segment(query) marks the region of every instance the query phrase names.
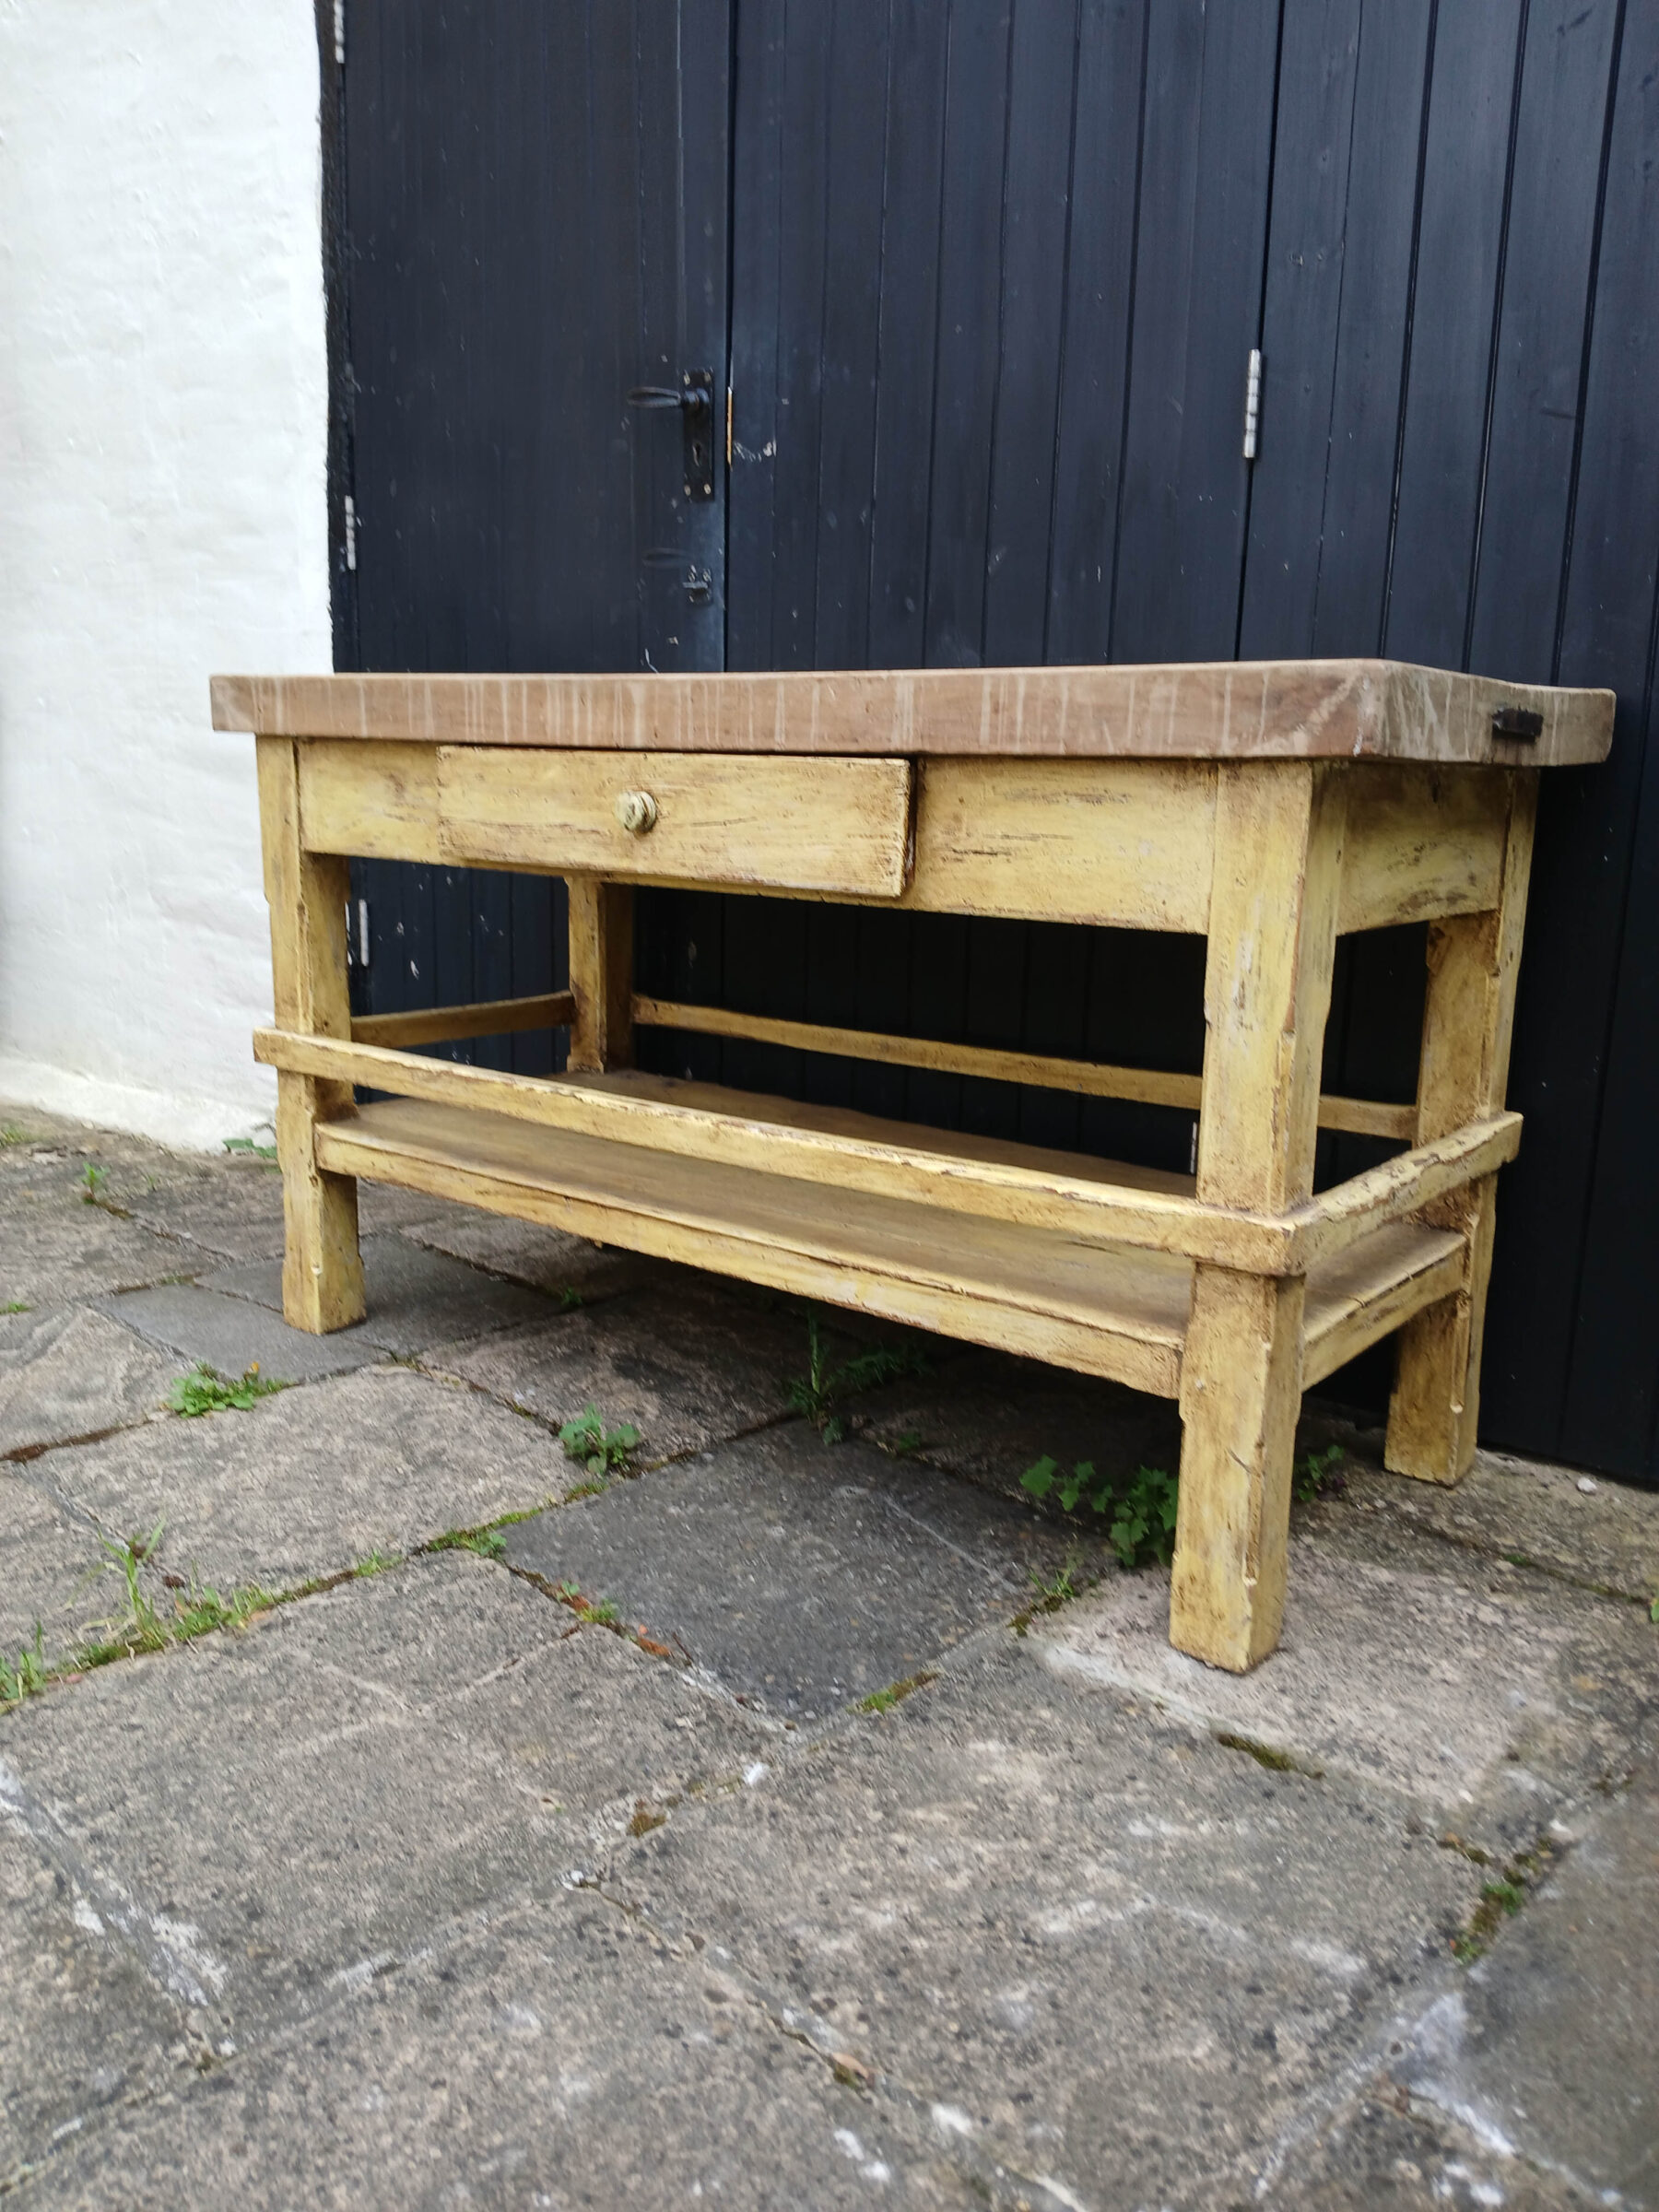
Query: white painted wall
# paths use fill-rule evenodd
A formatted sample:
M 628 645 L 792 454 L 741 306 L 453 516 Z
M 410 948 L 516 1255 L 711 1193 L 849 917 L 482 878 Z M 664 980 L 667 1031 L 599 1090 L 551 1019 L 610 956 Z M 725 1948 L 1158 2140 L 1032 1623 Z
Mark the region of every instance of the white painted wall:
M 270 1008 L 266 919 L 261 888 L 252 739 L 211 732 L 206 681 L 215 669 L 325 670 L 331 665 L 325 504 L 326 369 L 321 249 L 317 55 L 311 0 L 236 0 L 221 7 L 149 0 L 0 0 L 0 1100 L 41 1105 L 182 1143 L 212 1146 L 270 1117 L 275 1092 L 250 1057 L 249 1030 Z

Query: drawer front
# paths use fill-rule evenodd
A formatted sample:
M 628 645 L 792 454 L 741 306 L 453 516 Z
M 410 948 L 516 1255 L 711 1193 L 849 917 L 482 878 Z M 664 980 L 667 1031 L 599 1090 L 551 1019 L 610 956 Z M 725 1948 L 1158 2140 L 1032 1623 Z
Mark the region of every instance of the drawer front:
M 911 869 L 912 767 L 905 759 L 735 756 L 712 754 L 509 749 L 491 747 L 438 748 L 439 842 L 443 858 L 458 865 L 517 864 L 557 874 L 588 873 L 615 879 L 740 885 L 893 899 L 904 891 Z

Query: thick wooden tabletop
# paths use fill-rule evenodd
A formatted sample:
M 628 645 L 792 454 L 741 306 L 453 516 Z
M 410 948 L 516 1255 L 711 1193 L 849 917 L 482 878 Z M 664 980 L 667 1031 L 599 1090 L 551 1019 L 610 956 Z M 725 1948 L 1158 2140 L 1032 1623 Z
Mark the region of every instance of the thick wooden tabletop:
M 1163 759 L 1341 758 L 1528 767 L 1589 763 L 1604 759 L 1612 738 L 1613 693 L 1516 684 L 1378 659 L 859 672 L 591 676 L 413 675 L 218 676 L 211 682 L 214 727 L 265 735 L 470 745 L 750 753 L 1103 757 Z

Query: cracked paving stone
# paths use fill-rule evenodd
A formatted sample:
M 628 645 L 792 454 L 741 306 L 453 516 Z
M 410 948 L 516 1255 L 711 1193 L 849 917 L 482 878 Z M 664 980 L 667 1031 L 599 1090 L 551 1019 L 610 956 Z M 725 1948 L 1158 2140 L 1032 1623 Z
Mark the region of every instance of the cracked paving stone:
M 371 1978 L 378 1961 L 418 1949 L 488 1905 L 556 1893 L 624 1834 L 641 1801 L 676 1800 L 711 1776 L 738 1783 L 754 1741 L 754 1725 L 616 1635 L 574 1624 L 569 1612 L 499 1568 L 457 1552 L 348 1584 L 260 1617 L 247 1629 L 100 1669 L 25 1703 L 6 1724 L 6 1809 L 107 1921 L 124 1916 L 131 1946 L 159 1981 L 191 1995 L 238 2042 Z
M 697 1451 L 782 1415 L 788 1377 L 805 1368 L 805 1328 L 800 1318 L 728 1295 L 686 1270 L 670 1289 L 651 1289 L 607 1301 L 594 1310 L 554 1316 L 532 1328 L 509 1330 L 455 1353 L 442 1347 L 429 1355 L 429 1364 L 458 1375 L 557 1426 L 573 1418 L 594 1403 L 610 1427 L 631 1423 L 641 1434 L 637 1458 L 642 1464 Z
M 5 1761 L 0 1758 L 0 2195 L 97 2126 L 112 2107 L 165 2086 L 206 2045 L 200 2034 L 191 2036 L 188 2008 L 177 1998 L 159 1989 L 81 1893 L 46 1863 L 29 1836 L 6 1817 Z
M 101 1554 L 94 1531 L 77 1516 L 70 1515 L 22 1477 L 0 1467 L 0 1551 L 6 1570 L 0 1579 L 0 1657 L 14 1665 L 19 1652 L 32 1646 L 37 1623 L 41 1629 L 41 1649 L 48 1663 L 65 1655 L 83 1640 L 82 1630 L 92 1618 L 109 1608 L 100 1589 Z
M 671 1274 L 663 1262 L 544 1226 L 469 1208 L 455 1208 L 454 1217 L 416 1225 L 402 1232 L 417 1243 L 558 1298 L 569 1290 L 584 1302 L 594 1302 Z
M 163 2099 L 113 2119 L 95 2140 L 67 2147 L 49 2173 L 54 2206 L 173 2212 L 226 2203 L 282 2209 L 300 2204 L 578 2208 L 710 2202 L 741 2212 L 833 2211 L 877 2203 L 958 2212 L 982 2203 L 924 2125 L 836 2082 L 824 2063 L 779 2032 L 721 1976 L 591 1898 L 576 1893 L 471 1928 L 453 1945 L 375 1976 L 360 1994 Z
M 157 1417 L 178 1369 L 178 1362 L 96 1310 L 72 1308 L 0 1317 L 0 1456 L 140 1422 Z
M 618 1895 L 674 1937 L 690 1936 L 816 2041 L 848 2052 L 942 2115 L 940 2124 L 1013 2171 L 1051 2178 L 1085 2206 L 1217 2205 L 1247 2199 L 1253 2174 L 1313 2088 L 1351 2057 L 1410 1978 L 1438 1965 L 1478 1893 L 1480 1869 L 1421 1835 L 1360 1789 L 1271 1771 L 1187 1729 L 1051 1673 L 1012 1635 L 900 1701 L 784 1761 L 753 1788 L 710 1804 L 622 1848 L 609 1879 Z
M 450 1529 L 478 1527 L 509 1512 L 529 1511 L 562 1495 L 581 1476 L 547 1431 L 466 1389 L 400 1368 L 371 1368 L 264 1398 L 250 1409 L 162 1422 L 97 1443 L 47 1453 L 29 1465 L 29 1478 L 67 1505 L 117 1532 L 147 1531 L 164 1518 L 160 1567 L 229 1590 L 250 1583 L 276 1591 L 347 1569 L 374 1553 L 398 1555 Z
M 95 1296 L 161 1283 L 185 1266 L 179 1248 L 131 1221 L 67 1195 L 13 1203 L 8 1194 L 3 1208 L 4 1230 L 0 1236 L 0 1308 L 19 1302 L 37 1311 Z
M 793 1720 L 813 1720 L 924 1668 L 973 1630 L 1007 1618 L 1032 1596 L 1032 1575 L 1052 1576 L 1065 1560 L 1067 1543 L 1030 1513 L 931 1470 L 896 1462 L 855 1441 L 827 1449 L 810 1428 L 795 1421 L 628 1482 L 507 1530 L 507 1558 L 555 1584 L 571 1580 L 592 1599 L 609 1598 L 652 1636 L 672 1643 L 731 1690 Z
M 1620 1768 L 1638 1732 L 1659 1717 L 1659 1638 L 1636 1607 L 1585 1594 L 1405 1530 L 1371 1524 L 1335 1540 L 1292 1537 L 1284 1634 L 1278 1650 L 1247 1677 L 1209 1668 L 1169 1645 L 1167 1574 L 1116 1575 L 1051 1619 L 1032 1624 L 1033 1641 L 1057 1668 L 1159 1702 L 1215 1730 L 1232 1731 L 1298 1759 L 1398 1793 L 1430 1819 L 1502 1853 L 1530 1844 L 1556 1813 Z
M 204 1362 L 226 1376 L 239 1376 L 255 1363 L 265 1377 L 287 1382 L 300 1382 L 342 1373 L 385 1359 L 388 1350 L 360 1324 L 320 1336 L 289 1327 L 279 1314 L 258 1303 L 192 1284 L 171 1284 L 128 1292 L 102 1302 L 102 1310 L 127 1328 L 174 1352 L 185 1368 Z
M 405 1357 L 513 1327 L 537 1324 L 549 1317 L 549 1300 L 522 1285 L 495 1279 L 477 1268 L 391 1233 L 362 1239 L 367 1312 L 361 1324 L 321 1342 L 333 1345 L 340 1336 Z M 282 1314 L 281 1260 L 269 1260 L 227 1268 L 203 1278 L 203 1293 L 222 1293 Z

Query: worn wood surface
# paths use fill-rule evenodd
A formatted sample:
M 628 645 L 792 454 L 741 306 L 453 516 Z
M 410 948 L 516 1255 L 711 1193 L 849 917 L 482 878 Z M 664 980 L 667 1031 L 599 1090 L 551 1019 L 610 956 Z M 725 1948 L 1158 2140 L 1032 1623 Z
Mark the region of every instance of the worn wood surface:
M 910 871 L 912 771 L 909 760 L 824 758 L 776 760 L 735 759 L 716 755 L 580 753 L 444 746 L 437 750 L 439 850 L 447 861 L 542 866 L 549 872 L 696 884 L 716 883 L 890 899 L 902 891 Z M 648 829 L 629 830 L 618 817 L 629 800 L 649 804 L 654 818 Z
M 302 841 L 295 743 L 287 738 L 261 738 L 257 752 L 265 888 L 270 913 L 274 1006 L 277 1020 L 311 1033 L 348 1041 L 351 1028 L 346 962 L 345 910 L 349 883 L 344 859 L 306 852 Z M 290 1324 L 314 1334 L 336 1329 L 362 1318 L 365 1308 L 354 1180 L 322 1170 L 314 1157 L 313 1132 L 320 1122 L 353 1112 L 352 1085 L 324 1072 L 289 1070 L 278 1073 L 276 1131 L 285 1215 L 284 1312 Z
M 1432 1143 L 1500 1107 L 1507 1091 L 1516 987 L 1535 821 L 1536 778 L 1514 779 L 1500 905 L 1492 912 L 1435 924 L 1429 934 L 1429 976 L 1418 1101 L 1419 1142 Z M 1456 1482 L 1467 1469 L 1476 1449 L 1484 1316 L 1493 1246 L 1496 1175 L 1490 1172 L 1444 1193 L 1424 1192 L 1421 1218 L 1435 1226 L 1456 1230 L 1467 1240 L 1470 1257 L 1466 1277 L 1453 1293 L 1416 1317 L 1401 1334 L 1384 1461 L 1393 1471 L 1442 1483 Z
M 636 676 L 218 676 L 211 680 L 215 727 L 312 737 L 391 739 L 443 745 L 760 753 L 1192 758 L 1379 759 L 1539 767 L 1602 759 L 1611 740 L 1612 694 L 1531 686 L 1377 660 L 1100 666 Z M 1541 714 L 1544 732 L 1533 744 L 1493 737 L 1493 710 L 1512 704 Z
M 1206 991 L 1205 1110 L 1199 1128 L 1197 1190 L 1203 1201 L 1276 1214 L 1302 1206 L 1312 1190 L 1320 1070 L 1337 925 L 1347 790 L 1340 772 L 1312 763 L 1291 771 L 1230 763 L 1220 771 Z M 1242 1672 L 1276 1645 L 1283 1613 L 1292 1441 L 1300 1399 L 1304 1281 L 1252 1279 L 1226 1267 L 1196 1268 L 1182 1392 L 1182 1447 L 1171 1618 L 1171 1641 L 1209 1663 Z

